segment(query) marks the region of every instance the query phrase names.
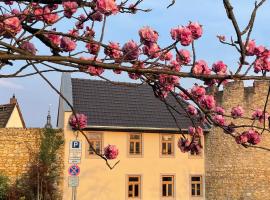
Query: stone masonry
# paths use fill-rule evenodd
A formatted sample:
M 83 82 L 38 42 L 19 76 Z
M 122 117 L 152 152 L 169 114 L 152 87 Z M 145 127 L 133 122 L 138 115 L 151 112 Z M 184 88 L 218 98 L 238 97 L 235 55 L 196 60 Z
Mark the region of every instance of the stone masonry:
M 210 133 L 206 134 L 205 138 L 206 188 L 206 200 L 265 200 L 270 199 L 269 195 L 270 189 L 270 151 L 254 148 L 244 148 L 243 146 L 236 144 L 234 138 L 226 134 L 219 128 L 213 128 Z M 245 110 L 245 116 L 251 117 L 253 111 L 257 108 L 263 108 L 265 103 L 269 85 L 269 82 L 255 81 L 253 87 L 244 87 L 244 83 L 239 81 L 229 83 L 225 86 L 223 91 L 219 91 L 215 93 L 218 104 L 222 106 L 226 111 L 228 115 L 232 107 L 239 105 L 243 106 Z M 270 148 L 270 133 L 266 132 L 262 136 L 262 141 L 258 146 Z M 238 125 L 245 124 L 250 124 L 250 120 L 239 119 L 241 120 L 234 120 L 234 123 Z M 268 103 L 267 110 L 270 114 L 270 103 Z
M 42 129 L 34 129 L 12 128 L 1 128 L 0 131 L 0 173 L 4 174 L 4 175 L 8 176 L 12 184 L 17 179 L 26 174 L 29 168 L 36 157 L 37 153 L 38 153 L 41 140 Z M 60 158 L 63 158 L 63 148 L 59 153 Z

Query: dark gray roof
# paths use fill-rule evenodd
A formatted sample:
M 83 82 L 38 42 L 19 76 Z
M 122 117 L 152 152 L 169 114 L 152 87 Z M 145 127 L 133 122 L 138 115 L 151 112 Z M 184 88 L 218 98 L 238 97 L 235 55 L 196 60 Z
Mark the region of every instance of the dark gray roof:
M 5 128 L 8 121 L 16 105 L 17 104 L 6 104 L 4 105 L 0 105 L 0 128 Z
M 137 128 L 142 130 L 151 129 L 171 130 L 173 129 L 178 130 L 174 118 L 172 117 L 165 104 L 155 97 L 152 89 L 149 85 L 144 85 L 125 83 L 112 83 L 105 81 L 82 79 L 72 79 L 73 106 L 74 106 L 76 112 L 86 114 L 88 118 L 88 127 L 124 127 Z M 183 129 L 187 129 L 192 124 L 186 113 L 177 103 L 171 95 L 165 99 L 181 113 L 178 114 L 171 109 L 177 120 L 178 125 Z M 186 102 L 183 102 L 186 107 Z

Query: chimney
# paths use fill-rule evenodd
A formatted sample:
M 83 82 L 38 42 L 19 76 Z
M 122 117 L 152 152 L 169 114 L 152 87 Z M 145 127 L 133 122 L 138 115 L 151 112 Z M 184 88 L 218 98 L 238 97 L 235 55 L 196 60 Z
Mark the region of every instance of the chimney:
M 15 95 L 14 93 L 11 99 L 10 97 L 10 104 L 17 104 L 17 100 L 15 96 Z

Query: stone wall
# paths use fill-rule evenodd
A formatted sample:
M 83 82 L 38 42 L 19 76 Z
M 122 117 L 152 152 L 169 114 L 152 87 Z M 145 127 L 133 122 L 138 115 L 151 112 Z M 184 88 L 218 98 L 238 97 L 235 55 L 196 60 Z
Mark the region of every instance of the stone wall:
M 231 136 L 226 134 L 219 128 L 213 128 L 210 133 L 206 135 L 205 140 L 206 185 L 206 199 L 209 200 L 263 200 L 270 199 L 269 195 L 270 189 L 270 151 L 254 148 L 244 148 L 243 146 L 236 144 L 235 140 Z M 267 95 L 269 84 L 268 82 L 254 82 L 254 87 L 244 87 L 243 82 L 237 82 L 239 81 L 227 84 L 223 91 L 216 92 L 216 99 L 218 100 L 218 104 L 224 107 L 228 115 L 231 108 L 235 106 L 240 105 L 244 107 L 246 112 L 245 116 L 251 116 L 252 112 L 257 108 L 263 108 Z M 269 133 L 264 132 L 262 141 L 258 146 L 266 147 L 270 148 L 270 138 Z M 250 124 L 250 121 L 241 119 L 239 120 L 234 120 L 234 123 L 238 124 Z M 270 113 L 269 102 L 266 110 Z
M 39 150 L 41 139 L 43 129 L 33 129 L 11 128 L 1 128 L 0 131 L 0 173 L 7 175 L 12 183 L 27 173 L 32 163 L 34 162 Z M 63 167 L 63 163 L 61 160 L 64 156 L 64 147 L 59 152 L 60 163 Z

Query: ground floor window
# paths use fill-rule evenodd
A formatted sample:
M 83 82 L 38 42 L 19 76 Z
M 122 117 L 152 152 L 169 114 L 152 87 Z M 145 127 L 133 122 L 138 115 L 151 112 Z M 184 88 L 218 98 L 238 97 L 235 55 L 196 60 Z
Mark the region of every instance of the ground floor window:
M 202 187 L 203 185 L 202 176 L 191 176 L 191 196 L 194 197 L 199 197 L 203 195 L 203 187 Z
M 174 196 L 174 188 L 175 183 L 174 176 L 172 175 L 163 175 L 161 178 L 161 196 L 166 198 L 167 197 L 173 198 Z
M 129 175 L 128 178 L 128 192 L 127 190 L 128 198 L 131 199 L 139 199 L 141 196 L 141 176 L 135 175 Z

